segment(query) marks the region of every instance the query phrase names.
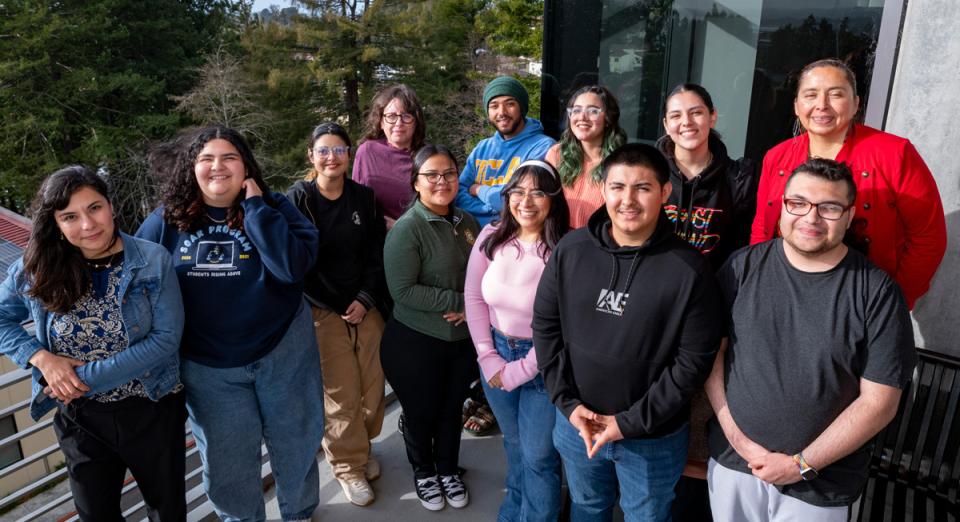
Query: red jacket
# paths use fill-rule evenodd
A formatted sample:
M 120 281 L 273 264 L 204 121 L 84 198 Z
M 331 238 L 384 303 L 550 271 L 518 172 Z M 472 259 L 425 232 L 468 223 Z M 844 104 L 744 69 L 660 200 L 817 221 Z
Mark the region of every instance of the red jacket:
M 859 243 L 867 247 L 868 258 L 898 282 L 911 309 L 917 299 L 925 293 L 946 249 L 946 230 L 943 206 L 934 178 L 913 145 L 906 139 L 859 124 L 853 127 L 835 160 L 849 164 L 857 184 L 856 213 L 851 228 Z M 752 225 L 751 244 L 762 242 L 779 235 L 778 221 L 781 208 L 781 198 L 787 180 L 792 170 L 808 159 L 809 136 L 805 133 L 781 143 L 768 151 L 764 158 L 757 196 L 757 211 Z

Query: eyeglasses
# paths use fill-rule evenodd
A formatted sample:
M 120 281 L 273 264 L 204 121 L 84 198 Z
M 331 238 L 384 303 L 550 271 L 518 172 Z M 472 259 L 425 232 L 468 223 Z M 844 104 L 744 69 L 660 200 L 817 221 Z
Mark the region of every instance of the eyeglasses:
M 541 200 L 549 196 L 547 193 L 541 190 L 534 190 L 524 191 L 523 189 L 515 188 L 506 192 L 509 201 L 514 202 L 519 202 L 524 200 L 528 196 L 535 200 Z
M 785 210 L 790 214 L 797 216 L 806 216 L 812 208 L 816 207 L 818 216 L 824 219 L 833 221 L 840 219 L 844 213 L 848 211 L 853 205 L 844 206 L 839 204 L 826 202 L 822 203 L 812 203 L 808 201 L 800 199 L 790 199 L 784 198 L 783 201 Z
M 430 171 L 418 173 L 418 176 L 423 176 L 432 184 L 438 184 L 442 178 L 447 183 L 452 183 L 456 181 L 458 177 L 458 173 L 454 170 L 452 170 L 441 173 Z
M 349 147 L 341 146 L 330 147 L 326 146 L 321 146 L 313 149 L 314 154 L 321 157 L 325 157 L 331 153 L 336 156 L 343 156 L 349 153 Z
M 592 120 L 597 118 L 605 111 L 602 108 L 594 106 L 580 107 L 582 106 L 576 106 L 572 107 L 568 107 L 566 111 L 569 119 L 583 114 Z
M 383 120 L 390 124 L 395 124 L 398 120 L 405 124 L 412 124 L 415 120 L 415 116 L 411 114 L 407 113 L 383 113 Z

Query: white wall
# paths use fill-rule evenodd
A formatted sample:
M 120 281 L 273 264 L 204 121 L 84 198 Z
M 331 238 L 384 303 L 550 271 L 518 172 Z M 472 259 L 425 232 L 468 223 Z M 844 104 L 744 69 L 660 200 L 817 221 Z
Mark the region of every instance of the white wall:
M 960 94 L 960 37 L 960 0 L 908 0 L 899 54 L 885 130 L 910 139 L 917 148 L 936 178 L 944 205 L 947 223 L 948 249 L 933 282 L 930 292 L 919 301 L 913 311 L 918 345 L 960 357 L 960 338 L 955 331 L 960 322 Z

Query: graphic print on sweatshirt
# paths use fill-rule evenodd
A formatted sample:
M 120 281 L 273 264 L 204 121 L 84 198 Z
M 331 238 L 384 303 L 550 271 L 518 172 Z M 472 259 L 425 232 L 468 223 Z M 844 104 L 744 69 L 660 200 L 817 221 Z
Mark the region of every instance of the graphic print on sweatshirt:
M 618 292 L 614 290 L 602 289 L 596 302 L 596 310 L 605 313 L 617 316 L 622 316 L 630 294 L 623 292 Z
M 477 184 L 489 186 L 496 186 L 505 185 L 509 180 L 514 170 L 520 165 L 522 158 L 518 156 L 514 156 L 510 161 L 505 170 L 501 171 L 501 168 L 505 162 L 503 159 L 475 159 L 475 165 L 477 174 L 476 179 Z
M 720 209 L 693 206 L 692 216 L 689 216 L 686 209 L 678 209 L 677 205 L 668 204 L 663 206 L 665 212 L 671 223 L 675 225 L 678 236 L 684 239 L 703 254 L 709 253 L 716 248 L 721 239 L 720 234 L 711 233 L 711 223 L 720 220 L 720 216 L 724 211 Z M 691 220 L 688 226 L 688 219 Z M 679 226 L 677 223 L 679 218 Z
M 243 262 L 251 259 L 255 254 L 252 244 L 243 232 L 231 229 L 226 224 L 213 224 L 189 234 L 182 234 L 177 248 L 178 258 L 177 264 L 182 271 L 185 267 L 186 277 L 239 277 L 242 273 L 241 269 Z

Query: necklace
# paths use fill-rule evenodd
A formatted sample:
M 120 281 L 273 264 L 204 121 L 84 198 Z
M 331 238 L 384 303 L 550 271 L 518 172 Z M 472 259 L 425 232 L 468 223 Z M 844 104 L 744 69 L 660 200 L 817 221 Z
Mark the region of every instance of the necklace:
M 106 262 L 102 263 L 97 263 L 92 260 L 88 259 L 86 260 L 89 266 L 95 269 L 100 270 L 108 268 L 112 266 L 116 255 L 121 251 L 117 251 L 110 255 Z
M 213 217 L 208 213 L 205 215 L 213 222 L 219 224 L 223 224 L 227 222 L 227 218 L 226 217 L 222 219 L 217 219 Z

